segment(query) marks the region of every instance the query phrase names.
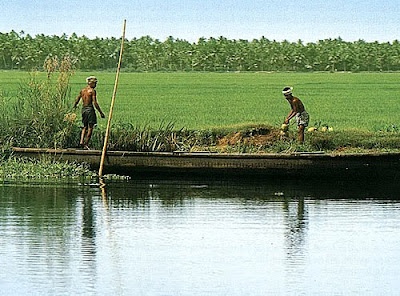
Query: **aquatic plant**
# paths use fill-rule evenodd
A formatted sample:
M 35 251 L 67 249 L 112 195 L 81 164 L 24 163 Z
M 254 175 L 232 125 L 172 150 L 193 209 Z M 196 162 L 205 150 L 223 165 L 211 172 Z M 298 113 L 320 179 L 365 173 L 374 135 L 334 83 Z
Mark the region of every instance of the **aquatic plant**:
M 94 178 L 98 175 L 90 170 L 90 166 L 84 163 L 68 162 L 60 162 L 47 158 L 40 159 L 40 160 L 14 156 L 11 156 L 6 159 L 0 160 L 0 180 L 21 179 L 65 179 L 70 178 L 74 179 L 79 178 Z

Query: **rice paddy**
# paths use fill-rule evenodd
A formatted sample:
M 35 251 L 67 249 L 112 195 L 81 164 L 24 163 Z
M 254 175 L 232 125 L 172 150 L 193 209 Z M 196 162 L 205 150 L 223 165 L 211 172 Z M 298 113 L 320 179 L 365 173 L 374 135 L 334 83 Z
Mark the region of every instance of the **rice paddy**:
M 290 110 L 289 105 L 281 94 L 283 87 L 289 85 L 294 87 L 294 94 L 302 100 L 310 114 L 310 126 L 319 125 L 327 125 L 333 127 L 335 131 L 341 130 L 378 131 L 399 131 L 400 119 L 397 112 L 400 108 L 399 87 L 400 73 L 264 73 L 209 73 L 158 72 L 154 73 L 121 73 L 112 122 L 130 123 L 136 126 L 145 126 L 158 127 L 161 122 L 172 122 L 177 129 L 204 130 L 248 125 L 263 124 L 279 127 Z M 94 73 L 77 72 L 71 79 L 71 106 L 80 89 L 85 86 L 85 76 L 96 75 L 99 81 L 97 89 L 99 103 L 106 115 L 108 114 L 115 78 L 115 73 L 104 72 Z M 17 92 L 19 84 L 29 76 L 27 72 L 2 71 L 0 75 L 0 96 L 11 97 Z M 99 128 L 105 128 L 107 121 L 99 119 Z

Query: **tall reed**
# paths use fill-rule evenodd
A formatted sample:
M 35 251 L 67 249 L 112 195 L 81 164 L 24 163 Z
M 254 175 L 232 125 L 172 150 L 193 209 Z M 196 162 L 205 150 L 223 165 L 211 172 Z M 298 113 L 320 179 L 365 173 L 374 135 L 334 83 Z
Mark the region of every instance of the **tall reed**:
M 0 104 L 1 110 L 0 125 L 3 132 L 1 136 L 2 142 L 15 146 L 34 147 L 65 147 L 73 144 L 78 133 L 78 128 L 74 123 L 77 116 L 69 112 L 71 104 L 70 96 L 71 92 L 70 83 L 70 79 L 74 72 L 74 61 L 68 55 L 61 60 L 56 57 L 49 57 L 44 64 L 44 69 L 47 75 L 43 80 L 39 72 L 30 73 L 29 79 L 20 83 L 18 92 L 15 98 L 1 98 Z

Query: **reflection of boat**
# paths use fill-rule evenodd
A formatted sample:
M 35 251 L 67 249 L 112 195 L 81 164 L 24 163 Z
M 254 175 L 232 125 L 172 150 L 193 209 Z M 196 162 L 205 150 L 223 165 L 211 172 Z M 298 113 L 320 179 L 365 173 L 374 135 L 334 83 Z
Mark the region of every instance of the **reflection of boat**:
M 320 176 L 359 177 L 363 176 L 376 177 L 388 177 L 393 178 L 400 177 L 400 153 L 368 153 L 346 154 L 304 153 L 280 154 L 223 154 L 207 152 L 196 152 L 192 153 L 182 152 L 141 152 L 119 151 L 108 151 L 105 160 L 105 171 L 115 173 L 122 172 L 126 174 L 135 173 L 200 173 L 204 174 L 213 173 L 231 175 L 269 175 Z M 101 156 L 101 150 L 54 149 L 17 148 L 13 148 L 14 154 L 36 158 L 46 155 L 58 160 L 66 161 L 87 162 L 94 169 L 98 168 Z

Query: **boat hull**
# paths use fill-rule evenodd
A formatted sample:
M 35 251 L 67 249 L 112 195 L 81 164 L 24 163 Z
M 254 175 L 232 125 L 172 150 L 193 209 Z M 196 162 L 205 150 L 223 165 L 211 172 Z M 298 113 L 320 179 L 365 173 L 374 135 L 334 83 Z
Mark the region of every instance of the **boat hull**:
M 108 151 L 105 158 L 104 173 L 122 173 L 130 175 L 141 174 L 204 174 L 261 176 L 308 176 L 356 178 L 365 177 L 375 178 L 382 177 L 398 178 L 399 174 L 400 162 L 400 153 L 377 153 L 343 154 L 308 153 L 276 154 L 227 154 L 204 152 L 189 153 L 185 152 L 142 152 L 120 151 Z M 34 158 L 41 158 L 46 157 L 61 161 L 80 162 L 86 162 L 94 169 L 98 169 L 101 157 L 101 150 L 60 149 L 13 148 L 14 154 Z

